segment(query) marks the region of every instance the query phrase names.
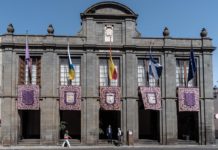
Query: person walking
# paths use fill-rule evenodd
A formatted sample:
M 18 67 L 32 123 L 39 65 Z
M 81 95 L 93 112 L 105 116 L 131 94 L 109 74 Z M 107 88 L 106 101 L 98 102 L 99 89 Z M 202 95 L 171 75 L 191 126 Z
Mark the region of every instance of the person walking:
M 106 131 L 106 132 L 108 139 L 108 143 L 112 143 L 112 130 L 111 125 L 109 125 Z
M 65 130 L 64 139 L 64 141 L 62 145 L 63 148 L 66 142 L 67 144 L 67 146 L 70 147 L 70 144 L 68 139 L 72 139 L 71 138 L 69 135 L 68 130 Z

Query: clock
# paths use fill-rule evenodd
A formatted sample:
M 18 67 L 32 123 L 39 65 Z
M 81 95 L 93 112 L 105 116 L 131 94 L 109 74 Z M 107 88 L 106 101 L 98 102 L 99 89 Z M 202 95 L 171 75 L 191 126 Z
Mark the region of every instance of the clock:
M 106 27 L 105 34 L 106 36 L 111 37 L 112 37 L 113 32 L 112 27 Z
M 105 42 L 113 42 L 113 26 L 109 25 L 111 26 L 105 26 Z

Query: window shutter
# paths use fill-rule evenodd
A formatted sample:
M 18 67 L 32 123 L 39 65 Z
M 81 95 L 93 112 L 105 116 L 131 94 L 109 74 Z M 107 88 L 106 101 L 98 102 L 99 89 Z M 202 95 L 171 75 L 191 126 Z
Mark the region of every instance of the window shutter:
M 20 57 L 19 60 L 19 75 L 18 84 L 23 85 L 24 84 L 25 76 L 25 63 L 24 59 Z
M 41 59 L 39 56 L 36 60 L 37 72 L 36 79 L 37 77 L 36 81 L 36 84 L 40 86 L 41 86 Z

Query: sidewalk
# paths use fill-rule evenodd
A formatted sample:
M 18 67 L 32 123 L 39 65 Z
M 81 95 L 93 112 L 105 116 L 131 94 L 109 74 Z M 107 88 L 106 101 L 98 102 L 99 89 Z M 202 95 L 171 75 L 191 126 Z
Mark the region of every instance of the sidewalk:
M 96 150 L 102 149 L 106 150 L 117 149 L 128 149 L 149 150 L 175 150 L 199 150 L 218 150 L 218 145 L 141 145 L 127 146 L 129 145 L 117 146 L 112 145 L 110 146 L 71 146 L 70 148 L 58 146 L 12 146 L 6 147 L 0 146 L 0 148 L 1 150 L 5 149 L 18 150 L 25 150 L 29 149 L 40 150 L 53 150 L 57 149 L 62 150 L 70 149 L 74 150 L 77 149 L 82 150 L 91 149 L 93 150 L 98 149 Z

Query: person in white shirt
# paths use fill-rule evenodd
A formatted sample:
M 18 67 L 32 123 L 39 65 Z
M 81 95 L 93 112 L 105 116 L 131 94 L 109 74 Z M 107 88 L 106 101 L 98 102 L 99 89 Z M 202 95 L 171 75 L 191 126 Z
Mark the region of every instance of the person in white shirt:
M 67 144 L 67 146 L 70 147 L 70 144 L 68 139 L 72 139 L 71 138 L 68 133 L 68 130 L 65 130 L 64 139 L 64 141 L 62 145 L 63 148 L 66 142 Z
M 121 143 L 122 145 L 121 140 L 122 132 L 120 128 L 118 128 L 117 136 L 118 138 L 118 147 Z

